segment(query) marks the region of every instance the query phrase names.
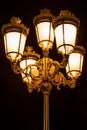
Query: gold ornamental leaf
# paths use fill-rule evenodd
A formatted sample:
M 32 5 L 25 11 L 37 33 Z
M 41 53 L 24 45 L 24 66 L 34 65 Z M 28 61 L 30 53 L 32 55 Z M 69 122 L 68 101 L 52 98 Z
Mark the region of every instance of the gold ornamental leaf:
M 33 77 L 38 77 L 39 76 L 39 72 L 37 68 L 32 68 L 31 73 Z
M 59 73 L 55 75 L 54 80 L 55 82 L 59 82 L 60 80 L 60 78 Z
M 53 65 L 51 65 L 49 73 L 50 73 L 51 76 L 55 71 L 55 66 Z
M 42 81 L 42 79 L 38 79 L 40 80 L 36 80 L 34 83 L 35 88 L 36 87 L 39 86 L 39 85 Z

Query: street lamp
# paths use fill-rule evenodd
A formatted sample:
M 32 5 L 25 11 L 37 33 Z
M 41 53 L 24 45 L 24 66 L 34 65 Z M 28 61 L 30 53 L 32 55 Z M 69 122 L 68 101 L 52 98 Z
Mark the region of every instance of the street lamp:
M 49 95 L 52 88 L 52 86 L 56 86 L 59 91 L 61 86 L 61 85 L 65 86 L 67 85 L 72 88 L 74 88 L 76 84 L 77 79 L 79 78 L 82 72 L 83 62 L 84 58 L 85 50 L 83 46 L 78 45 L 77 36 L 80 23 L 79 19 L 73 15 L 70 11 L 66 10 L 62 10 L 59 15 L 57 17 L 52 15 L 48 9 L 44 8 L 45 9 L 41 10 L 40 14 L 35 17 L 34 16 L 33 23 L 35 27 L 38 46 L 42 49 L 43 55 L 42 59 L 41 57 L 40 59 L 40 55 L 33 51 L 33 47 L 29 46 L 26 46 L 26 42 L 29 32 L 29 28 L 28 28 L 21 23 L 21 19 L 18 17 L 13 17 L 10 19 L 10 23 L 7 24 L 2 26 L 2 31 L 4 43 L 6 57 L 11 61 L 13 71 L 17 74 L 21 74 L 23 80 L 27 85 L 28 91 L 31 92 L 35 89 L 39 92 L 40 91 L 42 91 L 44 99 L 44 105 L 43 126 L 43 130 L 49 130 Z M 49 56 L 50 49 L 52 49 L 54 45 L 55 42 L 56 44 L 56 48 L 57 52 L 61 54 L 62 58 L 61 62 L 51 59 Z M 60 70 L 65 70 L 66 74 L 62 71 Z

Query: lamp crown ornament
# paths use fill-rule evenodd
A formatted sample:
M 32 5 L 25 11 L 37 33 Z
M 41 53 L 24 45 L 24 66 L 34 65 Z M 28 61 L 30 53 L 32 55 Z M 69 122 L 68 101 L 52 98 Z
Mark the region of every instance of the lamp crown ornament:
M 53 24 L 55 28 L 55 24 L 54 23 L 56 23 L 57 24 L 58 22 L 62 22 L 65 21 L 65 22 L 71 22 L 74 24 L 79 28 L 80 27 L 80 21 L 79 18 L 78 18 L 74 15 L 74 13 L 72 13 L 67 9 L 66 10 L 61 10 L 58 16 L 57 16 L 57 18 L 54 15 Z M 56 22 L 57 22 L 57 23 Z
M 27 27 L 22 23 L 21 24 L 21 19 L 18 17 L 16 17 L 14 16 L 10 18 L 10 23 L 6 24 L 2 26 L 2 30 L 1 30 L 3 35 L 8 32 L 13 31 L 20 31 L 20 30 L 27 36 L 29 33 L 29 28 Z
M 74 48 L 74 52 L 79 52 L 84 55 L 85 55 L 86 50 L 85 49 L 84 47 L 80 45 L 76 45 Z M 72 49 L 72 51 L 73 51 L 73 50 Z
M 17 24 L 20 24 L 21 23 L 21 19 L 18 17 L 13 16 L 10 20 L 10 23 L 15 24 L 13 23 Z
M 33 49 L 34 48 L 30 46 L 26 46 L 24 51 L 23 56 L 27 56 L 31 55 L 33 57 L 37 57 L 39 60 L 40 56 L 40 55 L 36 53 Z
M 37 22 L 39 22 L 43 20 L 45 20 L 43 21 L 49 20 L 47 21 L 52 20 L 52 15 L 49 9 L 43 8 L 45 9 L 40 10 L 40 14 L 35 17 L 34 16 L 33 23 L 36 27 Z

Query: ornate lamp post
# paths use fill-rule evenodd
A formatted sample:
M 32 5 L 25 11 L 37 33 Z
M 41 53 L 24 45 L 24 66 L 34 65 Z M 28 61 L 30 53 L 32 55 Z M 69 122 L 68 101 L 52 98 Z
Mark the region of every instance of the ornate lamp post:
M 12 17 L 9 24 L 7 24 L 2 26 L 2 32 L 4 40 L 5 50 L 6 56 L 11 62 L 13 71 L 17 74 L 21 73 L 23 80 L 27 85 L 28 91 L 31 92 L 35 89 L 39 92 L 40 91 L 42 91 L 44 99 L 44 105 L 43 126 L 43 130 L 49 130 L 49 95 L 52 88 L 52 86 L 57 86 L 57 89 L 60 90 L 61 85 L 65 86 L 67 85 L 72 88 L 75 87 L 77 79 L 78 79 L 82 72 L 83 62 L 85 51 L 85 50 L 82 46 L 78 45 L 77 44 L 77 36 L 80 23 L 79 19 L 77 18 L 67 10 L 62 10 L 59 15 L 59 16 L 55 17 L 49 12 L 51 11 L 47 9 L 43 9 L 42 11 L 41 9 L 40 15 L 36 16 L 33 21 L 35 27 L 38 45 L 42 50 L 43 54 L 43 58 L 40 58 L 40 55 L 34 52 L 32 47 L 28 46 L 25 47 L 27 37 L 29 33 L 29 29 L 21 23 L 21 22 L 20 18 Z M 49 57 L 49 52 L 51 51 L 49 50 L 53 48 L 54 41 L 56 44 L 57 52 L 62 54 L 62 60 L 61 62 L 57 61 L 55 61 Z M 63 74 L 62 69 L 66 70 L 66 75 Z

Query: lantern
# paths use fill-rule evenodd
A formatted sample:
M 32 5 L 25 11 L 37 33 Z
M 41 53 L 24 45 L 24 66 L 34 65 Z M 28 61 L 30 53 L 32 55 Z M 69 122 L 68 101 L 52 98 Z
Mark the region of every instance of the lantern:
M 64 54 L 69 54 L 69 53 L 73 48 L 75 46 L 77 35 L 78 30 L 80 23 L 79 19 L 77 18 L 67 10 L 63 10 L 65 11 L 61 11 L 59 15 L 60 16 L 55 17 L 53 21 L 53 25 L 55 33 L 55 37 L 56 45 L 59 53 L 60 52 Z
M 11 60 L 12 62 L 15 61 L 19 60 L 22 56 L 24 49 L 28 33 L 29 33 L 29 29 L 25 26 L 22 24 L 21 23 L 21 19 L 19 18 L 13 17 L 10 19 L 10 23 L 5 25 L 3 25 L 2 29 L 2 33 L 4 37 L 4 41 L 5 51 L 7 58 Z
M 49 48 L 52 48 L 54 40 L 54 33 L 52 25 L 52 16 L 49 10 L 48 9 L 45 9 L 41 10 L 41 11 L 40 15 L 36 16 L 33 21 L 33 22 L 35 26 L 37 39 L 39 47 L 41 47 L 43 51 L 44 50 L 49 50 Z
M 66 68 L 66 72 L 68 76 L 68 77 L 73 78 L 77 78 L 81 75 L 82 71 L 83 64 L 84 52 L 85 52 L 84 48 L 79 46 L 80 47 L 77 47 L 73 50 L 71 52 L 69 56 L 68 62 Z
M 32 82 L 32 78 L 30 77 L 32 77 L 30 73 L 31 70 L 32 72 L 32 74 L 34 77 L 39 75 L 39 71 L 37 70 L 36 61 L 40 58 L 39 54 L 38 54 L 34 52 L 32 52 L 32 49 L 34 48 L 27 46 L 25 49 L 24 54 L 20 62 L 19 63 L 21 69 L 23 70 L 21 74 L 22 76 L 23 82 L 30 83 Z

